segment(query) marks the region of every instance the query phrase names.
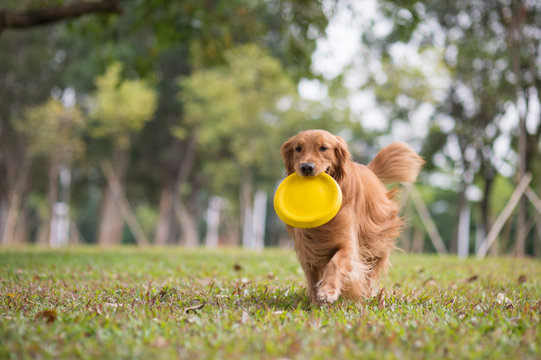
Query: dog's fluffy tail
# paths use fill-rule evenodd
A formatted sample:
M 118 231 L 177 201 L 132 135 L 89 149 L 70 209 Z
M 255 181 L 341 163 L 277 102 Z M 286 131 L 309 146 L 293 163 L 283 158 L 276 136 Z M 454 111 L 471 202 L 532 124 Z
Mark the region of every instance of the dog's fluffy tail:
M 394 142 L 389 145 L 378 152 L 374 159 L 368 164 L 368 168 L 370 168 L 382 182 L 386 183 L 405 182 L 414 182 L 424 162 L 424 161 L 408 144 L 401 142 Z

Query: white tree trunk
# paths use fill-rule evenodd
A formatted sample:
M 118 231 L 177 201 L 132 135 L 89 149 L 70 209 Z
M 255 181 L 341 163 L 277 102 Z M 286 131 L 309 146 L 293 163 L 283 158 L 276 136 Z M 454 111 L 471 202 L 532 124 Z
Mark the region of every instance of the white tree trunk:
M 459 258 L 466 258 L 469 253 L 469 235 L 471 208 L 469 202 L 466 202 L 464 206 L 461 210 L 459 218 L 458 233 L 458 254 Z
M 225 201 L 222 197 L 212 196 L 209 201 L 209 205 L 207 209 L 206 222 L 207 220 L 207 231 L 205 239 L 205 246 L 208 248 L 214 248 L 218 246 L 219 240 L 219 236 L 220 214 L 225 205 Z
M 60 200 L 52 205 L 52 211 L 50 227 L 49 244 L 53 247 L 59 247 L 67 245 L 69 242 L 70 227 L 69 212 L 69 194 L 71 182 L 71 173 L 68 167 L 64 164 L 60 164 L 59 168 Z
M 251 248 L 255 250 L 262 250 L 264 247 L 264 240 L 266 220 L 267 194 L 264 190 L 258 190 L 255 195 L 254 200 L 252 225 L 252 241 Z
M 199 244 L 199 240 L 196 223 L 192 214 L 188 212 L 181 199 L 179 194 L 176 194 L 174 201 L 174 210 L 181 228 L 181 238 L 179 242 L 183 245 L 187 247 L 197 247 Z

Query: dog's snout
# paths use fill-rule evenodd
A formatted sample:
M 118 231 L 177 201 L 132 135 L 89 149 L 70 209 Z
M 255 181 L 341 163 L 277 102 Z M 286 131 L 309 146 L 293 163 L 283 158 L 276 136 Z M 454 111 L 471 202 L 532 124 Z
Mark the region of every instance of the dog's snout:
M 300 165 L 300 169 L 303 175 L 306 176 L 312 175 L 313 172 L 315 168 L 315 166 L 313 163 L 307 162 L 308 163 L 303 163 Z

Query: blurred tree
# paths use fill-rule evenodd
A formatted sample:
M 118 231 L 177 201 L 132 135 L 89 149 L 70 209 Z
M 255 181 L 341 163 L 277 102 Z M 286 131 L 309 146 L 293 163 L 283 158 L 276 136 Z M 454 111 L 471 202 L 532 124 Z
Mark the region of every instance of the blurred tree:
M 279 148 L 282 140 L 273 136 L 274 128 L 281 126 L 287 107 L 280 108 L 280 102 L 295 102 L 296 90 L 293 82 L 284 71 L 277 59 L 270 57 L 267 52 L 254 45 L 245 45 L 225 52 L 226 62 L 224 66 L 208 70 L 195 71 L 191 76 L 180 80 L 181 88 L 180 95 L 185 107 L 185 114 L 191 128 L 195 128 L 198 141 L 198 149 L 204 156 L 203 173 L 207 176 L 212 193 L 228 197 L 234 205 L 236 197 L 241 199 L 241 217 L 250 212 L 253 196 L 253 190 L 255 178 L 261 183 L 266 179 L 273 181 L 282 167 L 279 157 L 269 158 L 269 154 Z M 183 137 L 186 129 L 181 126 L 176 128 L 176 133 Z
M 248 3 L 239 0 L 221 3 L 190 1 L 179 3 L 163 0 L 142 2 L 135 7 L 134 27 L 140 31 L 150 31 L 152 41 L 148 52 L 157 64 L 158 87 L 160 95 L 155 121 L 149 123 L 139 139 L 137 149 L 153 149 L 152 161 L 141 163 L 143 172 L 150 168 L 156 169 L 154 173 L 161 174 L 161 185 L 158 223 L 155 235 L 155 243 L 162 244 L 176 242 L 177 218 L 180 225 L 182 243 L 190 245 L 197 243 L 194 217 L 199 207 L 194 202 L 197 198 L 198 178 L 192 173 L 196 156 L 196 134 L 183 114 L 183 103 L 176 97 L 179 90 L 176 77 L 189 75 L 193 68 L 202 69 L 224 64 L 226 50 L 244 43 L 256 43 L 270 50 L 293 77 L 310 76 L 311 53 L 315 48 L 315 40 L 324 30 L 327 23 L 327 16 L 321 8 L 321 1 L 310 2 L 283 0 L 269 2 L 259 1 Z M 192 185 L 187 204 L 179 196 L 179 188 L 187 189 L 186 183 L 188 179 Z M 172 137 L 172 130 L 180 121 L 183 133 Z M 191 210 L 186 212 L 186 206 Z
M 373 32 L 366 32 L 365 41 L 387 56 L 395 44 L 408 43 L 423 49 L 434 44 L 445 50 L 441 59 L 449 70 L 450 84 L 445 101 L 436 111 L 433 124 L 424 151 L 430 161 L 434 155 L 448 157 L 447 164 L 457 167 L 457 172 L 461 177 L 456 222 L 466 203 L 465 191 L 477 176 L 483 179 L 483 194 L 480 207 L 484 232 L 491 226 L 491 208 L 490 203 L 491 193 L 499 159 L 495 156 L 494 143 L 501 135 L 499 122 L 506 110 L 509 101 L 514 102 L 517 108 L 521 109 L 522 93 L 528 93 L 520 79 L 532 77 L 532 59 L 539 59 L 530 44 L 539 43 L 540 30 L 534 19 L 539 19 L 539 6 L 527 1 L 521 1 L 509 5 L 505 2 L 463 1 L 444 3 L 431 1 L 417 2 L 383 1 L 380 8 L 383 15 L 392 20 L 392 29 L 387 35 L 378 38 Z M 451 251 L 456 250 L 458 232 L 456 230 L 451 245 Z M 521 134 L 526 134 L 523 117 L 519 112 Z M 526 39 L 517 46 L 509 37 Z M 512 22 L 503 15 L 516 12 Z M 522 35 L 518 37 L 513 31 L 519 31 Z M 520 140 L 520 144 L 526 144 L 526 140 Z M 510 25 L 515 28 L 506 30 Z
M 118 178 L 121 192 L 125 193 L 124 184 L 128 162 L 129 151 L 133 135 L 141 130 L 146 122 L 152 118 L 156 107 L 156 92 L 146 81 L 122 79 L 120 75 L 122 69 L 120 64 L 114 64 L 108 68 L 105 74 L 96 78 L 96 89 L 91 98 L 89 106 L 91 119 L 89 132 L 92 137 L 98 139 L 107 138 L 111 151 L 111 161 L 117 178 Z M 98 236 L 98 243 L 102 245 L 119 244 L 122 236 L 123 222 L 112 188 L 106 184 L 103 190 L 103 196 L 100 217 L 100 228 Z
M 124 65 L 121 76 L 127 78 L 151 78 L 156 80 L 159 100 L 155 118 L 145 123 L 144 130 L 132 135 L 129 142 L 137 145 L 129 147 L 126 156 L 135 158 L 125 176 L 128 191 L 143 203 L 160 198 L 158 226 L 155 236 L 155 243 L 168 243 L 176 240 L 178 212 L 186 215 L 181 226 L 186 241 L 186 233 L 195 233 L 186 229 L 188 223 L 195 224 L 194 217 L 198 215 L 202 196 L 200 177 L 193 169 L 195 160 L 200 155 L 195 153 L 195 135 L 184 116 L 182 103 L 177 100 L 178 86 L 175 79 L 180 75 L 189 75 L 193 68 L 203 69 L 224 64 L 224 51 L 243 43 L 255 43 L 269 49 L 295 81 L 304 76 L 311 77 L 311 57 L 317 38 L 321 36 L 333 11 L 332 3 L 323 10 L 321 1 L 307 2 L 300 0 L 259 1 L 248 3 L 240 0 L 219 3 L 215 2 L 157 0 L 147 1 L 137 0 L 120 4 L 123 9 L 122 16 L 92 16 L 66 22 L 66 27 L 47 28 L 56 36 L 60 36 L 61 45 L 54 44 L 55 59 L 48 64 L 64 72 L 56 79 L 63 87 L 74 86 L 79 100 L 95 91 L 93 81 L 95 76 L 104 72 L 107 66 L 120 60 Z M 78 183 L 82 191 L 76 191 L 80 205 L 86 207 L 96 203 L 92 198 L 92 188 L 99 180 L 94 171 L 95 162 L 86 161 L 78 176 L 89 178 Z M 112 147 L 108 136 L 100 137 L 93 136 L 88 143 L 87 159 L 100 158 Z M 11 11 L 26 10 L 21 3 L 13 1 L 2 6 Z M 51 7 L 51 2 L 33 2 L 32 6 L 40 11 Z M 185 132 L 183 136 L 173 136 L 172 128 L 181 123 Z M 185 191 L 187 204 L 177 201 L 180 187 Z M 53 5 L 66 6 L 78 4 L 59 1 Z M 0 41 L 16 33 L 4 31 Z M 43 85 L 42 89 L 49 95 L 49 87 Z M 86 208 L 81 213 L 90 213 L 92 209 Z M 17 36 L 24 36 L 24 32 L 18 32 Z M 88 221 L 86 229 L 93 223 Z M 90 134 L 97 135 L 91 128 Z
M 119 59 L 126 64 L 126 74 L 132 71 L 147 77 L 155 68 L 159 95 L 157 115 L 134 140 L 137 144 L 134 148 L 139 159 L 130 170 L 139 181 L 136 185 L 148 184 L 148 194 L 153 194 L 157 184 L 162 188 L 157 195 L 160 199 L 158 223 L 154 243 L 163 244 L 176 241 L 176 214 L 185 207 L 178 195 L 179 184 L 189 179 L 195 182 L 192 172 L 195 139 L 191 131 L 187 131 L 184 137 L 172 136 L 172 127 L 183 121 L 182 104 L 175 99 L 178 88 L 175 79 L 180 75 L 189 75 L 193 67 L 203 68 L 223 64 L 225 51 L 239 44 L 251 42 L 269 48 L 295 78 L 310 76 L 311 53 L 315 48 L 316 39 L 323 33 L 332 10 L 324 13 L 321 1 L 283 0 L 246 2 L 242 0 L 219 2 L 154 0 L 149 1 L 134 1 L 124 7 L 123 15 L 119 17 L 86 17 L 70 24 L 73 31 L 82 40 L 66 42 L 66 47 L 74 49 L 67 54 L 79 54 L 80 58 L 68 70 L 71 81 L 78 83 L 77 89 L 82 90 L 88 83 L 87 79 L 107 63 Z M 194 220 L 182 216 L 182 236 L 185 243 L 194 244 L 193 230 L 186 230 Z M 194 211 L 181 213 L 193 217 L 196 206 L 188 204 Z
M 52 92 L 62 92 L 58 87 L 60 81 L 58 74 L 63 68 L 62 59 L 56 52 L 57 38 L 53 35 L 34 30 L 21 33 L 5 33 L 0 39 L 0 85 L 0 142 L 0 238 L 6 239 L 12 236 L 17 219 L 19 223 L 16 228 L 25 229 L 26 212 L 22 211 L 26 206 L 26 200 L 31 184 L 35 187 L 41 185 L 41 179 L 46 177 L 36 176 L 32 177 L 31 160 L 24 138 L 13 127 L 13 119 L 20 118 L 27 107 L 42 104 L 50 98 Z
M 62 104 L 59 100 L 51 99 L 43 105 L 29 108 L 23 113 L 22 117 L 14 121 L 14 127 L 16 131 L 24 136 L 30 157 L 44 157 L 48 163 L 48 188 L 47 193 L 48 211 L 39 242 L 43 244 L 55 243 L 55 236 L 52 232 L 51 225 L 55 216 L 55 205 L 60 202 L 59 179 L 61 175 L 61 168 L 69 169 L 69 165 L 84 152 L 84 144 L 81 138 L 85 125 L 84 119 L 79 107 L 73 104 L 67 107 Z M 66 187 L 65 192 L 64 197 L 70 190 Z M 67 201 L 67 197 L 61 200 Z
M 240 45 L 226 52 L 224 66 L 194 71 L 189 77 L 180 78 L 181 89 L 179 95 L 184 105 L 186 123 L 175 127 L 175 135 L 182 137 L 189 131 L 197 136 L 198 169 L 205 183 L 208 196 L 217 195 L 227 198 L 229 215 L 227 221 L 230 232 L 237 235 L 251 214 L 255 190 L 262 189 L 272 192 L 283 169 L 279 148 L 287 138 L 306 128 L 322 128 L 338 132 L 345 129 L 357 129 L 346 121 L 347 116 L 332 106 L 326 107 L 320 104 L 300 99 L 293 81 L 277 59 L 255 44 Z M 238 236 L 229 234 L 228 238 L 236 244 Z
M 539 45 L 541 41 L 541 4 L 537 1 L 520 0 L 511 2 L 499 1 L 494 3 L 495 21 L 505 30 L 505 38 L 508 50 L 506 54 L 508 59 L 508 76 L 514 90 L 514 100 L 519 120 L 518 154 L 519 160 L 517 176 L 518 181 L 528 172 L 534 171 L 534 175 L 538 175 L 539 167 L 531 166 L 540 162 L 532 160 L 539 157 L 541 133 L 541 119 L 537 114 L 538 118 L 532 130 L 528 131 L 526 121 L 533 107 L 531 102 L 537 102 L 537 107 L 541 102 L 541 50 Z M 519 205 L 516 239 L 514 253 L 519 256 L 524 256 L 526 251 L 526 238 L 530 230 L 528 225 L 527 200 L 526 196 L 522 196 Z M 541 186 L 538 185 L 538 190 L 541 190 Z

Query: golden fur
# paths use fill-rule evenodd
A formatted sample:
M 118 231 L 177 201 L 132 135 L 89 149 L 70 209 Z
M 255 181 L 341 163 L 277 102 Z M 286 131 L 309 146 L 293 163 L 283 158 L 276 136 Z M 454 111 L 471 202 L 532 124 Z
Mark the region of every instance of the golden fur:
M 309 163 L 313 166 L 313 173 L 304 176 L 315 176 L 325 171 L 331 175 L 340 185 L 343 196 L 342 205 L 337 215 L 329 222 L 319 227 L 304 229 L 288 226 L 288 232 L 293 240 L 298 259 L 306 275 L 310 301 L 315 304 L 332 303 L 341 295 L 345 298 L 355 301 L 370 296 L 381 273 L 387 269 L 389 262 L 389 253 L 395 247 L 394 240 L 399 237 L 402 221 L 397 215 L 400 206 L 393 200 L 396 190 L 386 190 L 384 183 L 405 182 L 414 182 L 424 161 L 405 143 L 395 142 L 381 150 L 367 166 L 353 162 L 346 143 L 343 139 L 323 130 L 308 130 L 300 133 L 287 140 L 281 148 L 287 175 L 296 172 L 303 177 L 301 165 Z

